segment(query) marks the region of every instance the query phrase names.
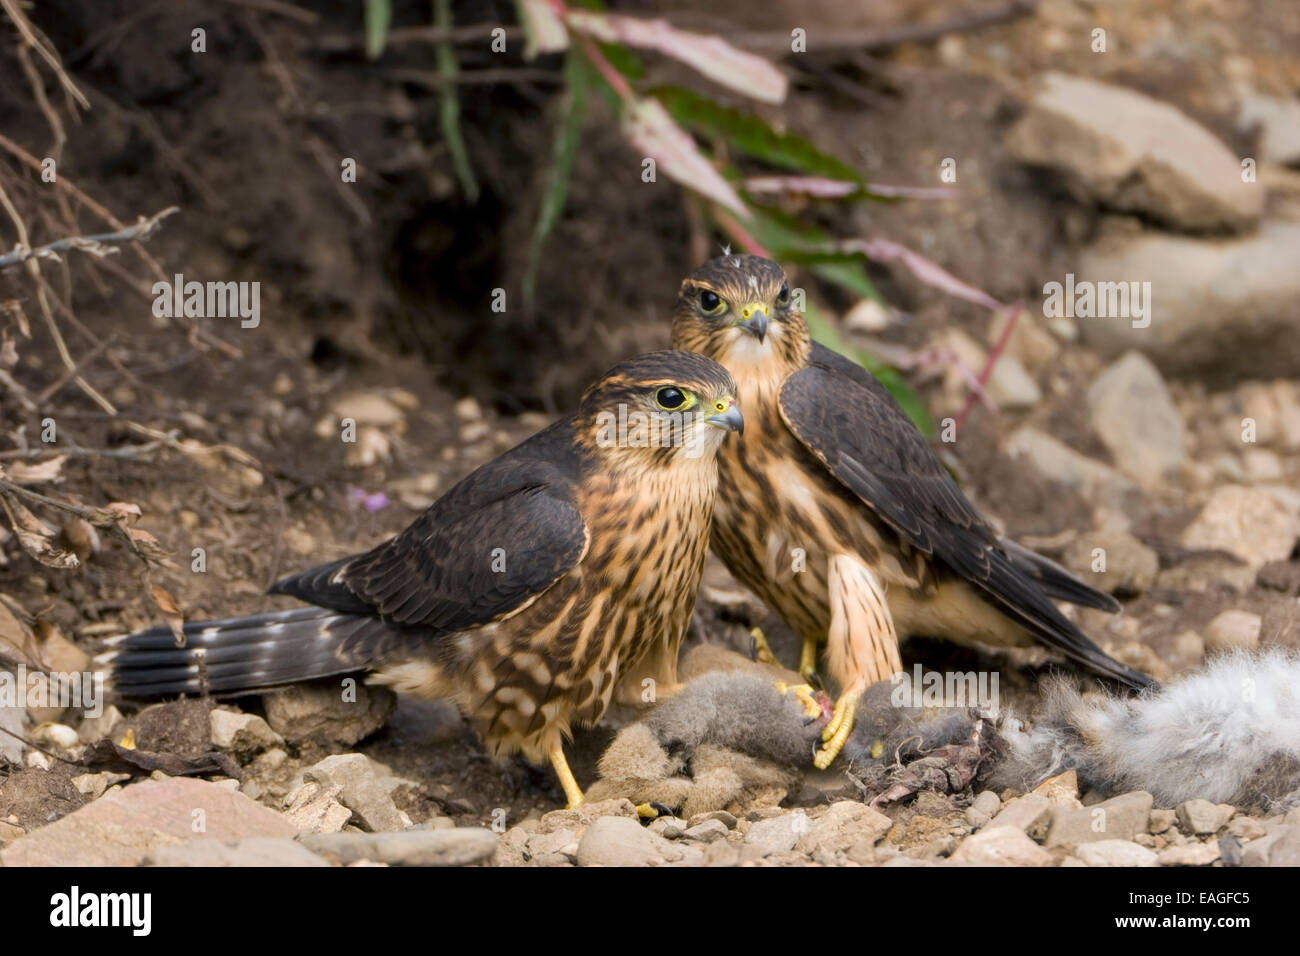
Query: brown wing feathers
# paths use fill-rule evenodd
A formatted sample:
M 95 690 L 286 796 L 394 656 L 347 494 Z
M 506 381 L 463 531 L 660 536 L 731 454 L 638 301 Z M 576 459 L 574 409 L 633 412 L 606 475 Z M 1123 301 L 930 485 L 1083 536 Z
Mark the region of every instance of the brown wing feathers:
M 885 388 L 863 368 L 816 344 L 807 367 L 788 376 L 780 392 L 781 414 L 793 433 L 838 479 L 914 547 L 943 561 L 948 567 L 979 588 L 1043 642 L 1095 672 L 1134 687 L 1146 686 L 1151 680 L 1110 658 L 1059 612 L 1040 583 L 1044 570 L 1028 573 L 1022 556 L 1006 554 L 992 528 L 981 518 Z M 1073 580 L 1059 568 L 1050 590 L 1066 590 L 1061 578 Z M 1092 591 L 1077 581 L 1081 597 Z

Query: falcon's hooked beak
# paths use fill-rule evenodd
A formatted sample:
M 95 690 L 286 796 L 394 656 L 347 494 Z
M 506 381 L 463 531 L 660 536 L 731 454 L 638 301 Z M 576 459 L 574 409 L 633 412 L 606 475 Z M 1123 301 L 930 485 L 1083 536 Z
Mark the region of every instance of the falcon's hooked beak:
M 737 323 L 738 327 L 754 336 L 760 344 L 764 341 L 769 327 L 769 319 L 767 306 L 761 303 L 754 302 L 746 305 L 740 310 L 741 321 Z
M 744 433 L 744 421 L 738 405 L 733 400 L 726 410 L 705 419 L 707 423 L 716 427 L 739 433 Z

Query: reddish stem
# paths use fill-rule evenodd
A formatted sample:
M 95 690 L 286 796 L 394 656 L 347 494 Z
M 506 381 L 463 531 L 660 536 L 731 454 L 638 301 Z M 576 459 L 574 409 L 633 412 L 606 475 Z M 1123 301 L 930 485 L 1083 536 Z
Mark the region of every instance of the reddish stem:
M 983 393 L 994 366 L 1007 346 L 1017 323 L 1023 307 L 1023 301 L 1015 303 L 1006 325 L 978 377 L 979 391 Z M 960 433 L 973 407 L 978 393 L 972 389 L 955 423 L 956 433 Z

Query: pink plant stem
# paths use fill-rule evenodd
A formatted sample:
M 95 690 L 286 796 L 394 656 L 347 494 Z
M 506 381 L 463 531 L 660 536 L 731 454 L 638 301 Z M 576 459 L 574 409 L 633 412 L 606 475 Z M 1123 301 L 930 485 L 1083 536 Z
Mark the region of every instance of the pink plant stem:
M 971 390 L 955 424 L 957 433 L 960 434 L 977 398 L 977 394 L 983 392 L 993 369 L 1007 345 L 1017 323 L 1023 307 L 1023 302 L 1019 301 L 1014 305 L 1007 323 L 985 364 L 978 378 L 979 391 Z

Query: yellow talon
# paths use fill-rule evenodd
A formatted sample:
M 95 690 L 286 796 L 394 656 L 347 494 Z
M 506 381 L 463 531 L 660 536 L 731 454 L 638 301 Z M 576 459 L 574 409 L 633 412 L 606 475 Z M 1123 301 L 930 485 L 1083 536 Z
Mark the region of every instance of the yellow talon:
M 826 746 L 815 755 L 814 764 L 815 768 L 824 770 L 832 763 L 842 750 L 853 727 L 857 701 L 857 694 L 845 694 L 837 701 L 831 719 L 822 733 Z
M 799 669 L 799 673 L 808 681 L 812 680 L 816 671 L 816 666 L 818 645 L 816 640 L 811 638 L 805 638 L 802 647 Z
M 815 691 L 809 684 L 791 685 L 778 681 L 773 683 L 780 694 L 793 693 L 803 706 L 804 710 L 804 716 L 809 719 L 818 719 L 822 714 L 822 707 L 815 697 Z
M 566 796 L 567 802 L 567 809 L 575 809 L 584 802 L 584 795 L 577 783 L 564 755 L 562 748 L 558 747 L 550 752 L 550 760 Z
M 749 631 L 753 642 L 752 649 L 752 656 L 755 661 L 766 664 L 780 666 L 761 628 L 756 626 Z

